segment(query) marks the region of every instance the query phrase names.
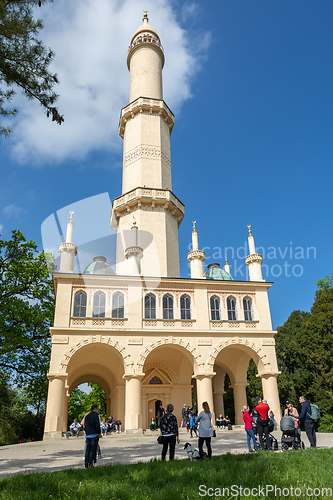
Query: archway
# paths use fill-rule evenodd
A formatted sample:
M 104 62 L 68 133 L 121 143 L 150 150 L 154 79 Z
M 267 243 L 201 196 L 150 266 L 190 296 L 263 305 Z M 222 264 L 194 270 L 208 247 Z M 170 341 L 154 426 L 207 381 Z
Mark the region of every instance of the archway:
M 124 421 L 125 413 L 125 383 L 123 378 L 124 372 L 124 365 L 122 357 L 118 350 L 111 346 L 103 343 L 91 343 L 80 348 L 73 354 L 68 364 L 67 370 L 68 374 L 64 408 L 64 423 L 67 423 L 68 403 L 69 397 L 73 389 L 84 383 L 91 383 L 96 384 L 102 388 L 106 396 L 106 405 L 105 412 L 107 416 L 111 415 L 116 419 Z
M 194 369 L 194 359 L 187 349 L 179 345 L 171 344 L 166 344 L 155 348 L 148 354 L 143 367 L 143 371 L 145 375 L 142 381 L 142 405 L 143 427 L 148 426 L 153 408 L 157 401 L 161 401 L 164 408 L 171 402 L 174 406 L 174 413 L 177 418 L 178 424 L 181 425 L 181 410 L 184 404 L 191 406 L 192 396 L 192 380 Z

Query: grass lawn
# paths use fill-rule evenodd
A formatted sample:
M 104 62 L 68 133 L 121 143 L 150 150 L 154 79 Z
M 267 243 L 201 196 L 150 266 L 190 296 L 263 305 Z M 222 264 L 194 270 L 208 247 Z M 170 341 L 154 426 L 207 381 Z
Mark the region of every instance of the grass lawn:
M 267 493 L 268 498 L 325 498 L 333 495 L 333 491 L 326 493 L 321 488 L 333 488 L 333 449 L 320 449 L 316 450 L 289 451 L 284 453 L 274 453 L 264 452 L 234 455 L 228 454 L 200 462 L 183 460 L 170 463 L 157 461 L 132 465 L 120 465 L 83 469 L 73 469 L 56 472 L 17 475 L 0 480 L 0 499 L 18 499 L 22 500 L 47 499 L 105 499 L 112 500 L 149 499 L 160 500 L 213 498 L 220 496 L 225 499 L 248 498 L 264 498 L 266 485 L 282 489 Z M 263 487 L 260 496 L 250 489 Z M 242 493 L 240 487 L 245 489 Z

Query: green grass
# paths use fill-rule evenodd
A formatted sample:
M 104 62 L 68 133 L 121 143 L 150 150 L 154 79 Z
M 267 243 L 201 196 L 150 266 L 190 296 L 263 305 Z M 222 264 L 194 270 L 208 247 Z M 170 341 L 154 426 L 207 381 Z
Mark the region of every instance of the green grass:
M 221 498 L 227 499 L 248 498 L 260 498 L 245 491 L 245 496 L 233 495 L 231 491 L 222 495 L 222 489 L 236 485 L 251 489 L 259 486 L 274 485 L 278 488 L 301 488 L 302 497 L 307 488 L 333 488 L 333 449 L 321 449 L 281 453 L 260 452 L 255 454 L 223 455 L 202 462 L 176 461 L 171 463 L 156 461 L 131 465 L 120 465 L 91 468 L 87 470 L 77 469 L 48 473 L 22 474 L 0 480 L 0 499 L 18 499 L 22 500 L 49 499 L 90 499 L 97 500 L 101 499 L 114 500 L 151 499 L 160 500 L 212 498 L 212 496 L 199 496 L 199 486 L 205 484 L 207 488 L 221 488 Z M 267 498 L 298 498 L 287 494 L 269 494 Z M 316 490 L 314 496 L 305 496 L 302 498 L 327 498 Z

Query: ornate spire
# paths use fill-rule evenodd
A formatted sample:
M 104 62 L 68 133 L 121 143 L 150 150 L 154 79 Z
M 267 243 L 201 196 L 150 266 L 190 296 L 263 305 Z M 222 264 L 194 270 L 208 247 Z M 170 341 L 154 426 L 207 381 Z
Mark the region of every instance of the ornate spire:
M 251 225 L 247 225 L 249 232 L 248 230 L 249 235 L 253 234 L 251 232 Z
M 146 22 L 147 24 L 149 20 L 148 17 L 148 10 L 143 10 L 144 14 L 143 18 L 142 20 L 144 24 Z
M 196 221 L 192 221 L 193 227 L 193 231 L 196 231 Z
M 70 217 L 69 221 L 72 222 L 73 218 L 74 211 L 70 211 Z

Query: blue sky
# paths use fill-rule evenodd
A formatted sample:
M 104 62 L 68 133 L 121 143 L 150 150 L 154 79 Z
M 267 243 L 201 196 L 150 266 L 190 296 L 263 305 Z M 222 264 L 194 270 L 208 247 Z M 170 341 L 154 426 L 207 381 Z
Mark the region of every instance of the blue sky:
M 126 66 L 127 46 L 142 17 L 142 8 L 148 8 L 150 22 L 159 33 L 165 50 L 164 98 L 176 115 L 171 140 L 173 191 L 185 205 L 185 217 L 179 229 L 181 274 L 188 276 L 186 256 L 191 238 L 192 219 L 197 221 L 200 247 L 205 249 L 208 264 L 215 261 L 223 264 L 226 246 L 232 275 L 240 280 L 246 271 L 244 260 L 247 225 L 251 224 L 256 243 L 264 254 L 264 278 L 274 283 L 269 292 L 273 326 L 280 326 L 294 309 L 308 310 L 312 304 L 317 280 L 332 273 L 332 153 L 333 79 L 332 58 L 333 36 L 331 25 L 333 6 L 331 0 L 279 0 L 213 0 L 205 2 L 183 2 L 163 0 L 148 0 L 142 5 L 133 0 L 101 0 L 97 5 L 91 0 L 73 1 L 68 12 L 67 2 L 61 0 L 37 11 L 45 20 L 44 40 L 55 50 L 54 68 L 59 76 L 59 106 L 66 119 L 61 128 L 49 121 L 38 106 L 17 97 L 20 114 L 12 122 L 13 133 L 10 139 L 0 139 L 2 181 L 0 187 L 0 222 L 2 237 L 9 238 L 12 229 L 19 229 L 42 248 L 41 228 L 44 221 L 56 211 L 63 228 L 70 207 L 74 207 L 75 234 L 80 241 L 109 236 L 110 201 L 121 194 L 122 139 L 116 134 L 120 108 L 128 103 L 128 72 Z M 80 200 L 93 197 L 88 215 L 81 208 Z M 44 246 L 52 246 L 55 241 L 48 229 L 44 235 Z

